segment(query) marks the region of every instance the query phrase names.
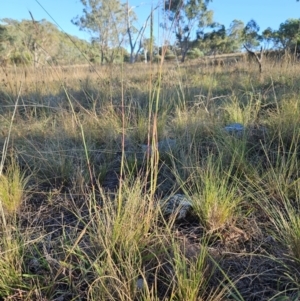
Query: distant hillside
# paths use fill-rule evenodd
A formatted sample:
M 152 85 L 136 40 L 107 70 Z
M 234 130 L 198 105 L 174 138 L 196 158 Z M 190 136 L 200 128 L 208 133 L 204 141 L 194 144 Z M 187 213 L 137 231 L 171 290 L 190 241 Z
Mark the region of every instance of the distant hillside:
M 80 39 L 74 36 L 70 37 L 63 33 L 53 24 L 44 19 L 40 21 L 26 20 L 18 21 L 11 19 L 2 19 L 0 26 L 0 60 L 2 65 L 19 64 L 38 66 L 47 64 L 69 65 L 87 63 L 87 61 L 97 61 L 98 50 L 95 46 L 88 42 Z

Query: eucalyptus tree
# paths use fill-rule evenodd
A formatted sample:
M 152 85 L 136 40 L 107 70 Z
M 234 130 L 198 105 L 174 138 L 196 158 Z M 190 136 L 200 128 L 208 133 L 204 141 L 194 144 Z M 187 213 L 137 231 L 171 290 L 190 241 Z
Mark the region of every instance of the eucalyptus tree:
M 278 44 L 280 44 L 283 49 L 297 52 L 300 47 L 300 19 L 289 19 L 285 21 L 286 22 L 280 24 L 278 31 L 274 31 L 274 41 Z
M 212 23 L 213 15 L 213 11 L 208 10 L 208 4 L 213 0 L 165 0 L 165 12 L 169 21 L 171 22 L 175 35 L 178 47 L 179 47 L 181 55 L 181 61 L 184 62 L 187 54 L 189 50 L 194 44 L 197 40 L 197 32 L 199 37 L 206 27 L 210 26 L 213 22 Z
M 153 41 L 153 36 L 149 39 L 145 38 L 145 31 L 147 28 L 150 20 L 150 33 L 153 29 L 153 14 L 155 10 L 160 6 L 152 7 L 149 14 L 141 26 L 137 26 L 137 18 L 133 11 L 135 7 L 130 7 L 128 0 L 127 0 L 125 5 L 126 9 L 126 21 L 127 41 L 129 45 L 130 49 L 130 63 L 134 63 L 136 60 L 141 50 L 144 49 L 144 53 L 151 49 Z M 145 48 L 146 45 L 146 50 Z
M 41 62 L 45 63 L 51 56 L 52 51 L 56 46 L 53 42 L 53 38 L 58 32 L 57 28 L 51 23 L 43 19 L 39 21 L 35 21 L 32 16 L 32 20 L 25 20 L 19 21 L 7 18 L 1 20 L 3 23 L 9 37 L 8 42 L 6 42 L 6 52 L 14 63 L 26 63 L 33 62 L 34 66 L 38 67 Z
M 214 26 L 214 30 L 206 33 L 200 38 L 199 33 L 198 34 L 198 38 L 200 41 L 200 45 L 202 44 L 203 45 L 203 49 L 207 55 L 215 54 L 220 54 L 228 52 L 229 40 L 227 35 L 226 32 L 225 26 L 220 24 L 215 24 Z
M 124 5 L 118 0 L 80 0 L 84 7 L 82 17 L 78 16 L 72 19 L 72 23 L 78 26 L 81 30 L 85 30 L 91 33 L 93 43 L 98 43 L 100 52 L 101 61 L 102 65 L 106 60 L 113 61 L 115 53 L 114 49 L 116 49 L 120 47 L 124 41 L 125 36 L 127 32 L 126 17 L 126 11 Z
M 214 23 L 209 27 L 213 30 L 210 31 L 206 30 L 205 32 L 201 30 L 197 32 L 197 41 L 194 42 L 191 49 L 188 52 L 189 57 L 198 57 L 202 55 L 211 55 L 231 53 L 240 51 L 243 43 L 243 39 L 244 23 L 239 20 L 233 20 L 228 29 L 227 30 L 223 24 Z
M 142 48 L 142 44 L 143 36 L 147 26 L 148 18 L 147 21 L 142 26 L 139 30 L 138 30 L 134 24 L 137 20 L 137 18 L 135 14 L 133 14 L 134 7 L 130 7 L 129 2 L 128 0 L 126 2 L 126 10 L 125 8 L 126 16 L 126 28 L 127 36 L 128 40 L 127 40 L 130 47 L 130 63 L 134 63 L 136 61 L 138 54 Z
M 13 38 L 9 33 L 5 25 L 0 25 L 0 63 L 2 64 L 6 64 L 9 58 L 10 54 L 13 50 L 13 43 L 14 39 Z
M 261 36 L 259 33 L 260 28 L 258 24 L 255 20 L 251 19 L 246 25 L 243 30 L 243 35 L 244 45 L 249 49 L 256 49 L 259 45 L 260 47 Z
M 252 19 L 245 26 L 243 31 L 244 47 L 247 51 L 250 56 L 253 57 L 258 65 L 260 74 L 263 72 L 263 66 L 264 50 L 262 46 L 259 44 L 263 41 L 263 37 L 259 33 L 260 28 L 256 21 Z M 260 45 L 260 52 L 259 54 L 255 51 Z
M 142 41 L 141 45 L 142 45 L 143 50 L 144 62 L 147 63 L 148 61 L 148 55 L 150 54 L 151 57 L 151 49 L 153 46 L 153 40 L 148 38 L 144 38 Z
M 228 29 L 227 30 L 227 35 L 229 42 L 229 51 L 227 52 L 235 52 L 240 51 L 243 43 L 243 35 L 244 25 L 243 21 L 235 19 L 235 20 L 232 21 Z
M 268 48 L 273 47 L 277 48 L 278 47 L 277 42 L 277 32 L 270 27 L 269 27 L 262 31 L 262 40 L 265 46 L 263 47 Z
M 54 37 L 57 32 L 57 29 L 54 24 L 51 23 L 44 19 L 40 20 L 41 21 L 36 21 L 30 13 L 32 20 L 23 20 L 19 25 L 22 30 L 25 34 L 23 39 L 23 43 L 26 47 L 31 53 L 33 57 L 33 61 L 34 67 L 38 67 L 41 62 L 45 63 L 51 58 L 51 54 L 54 47 L 56 47 L 54 42 Z
M 21 52 L 23 53 L 27 50 L 24 46 L 24 43 L 21 37 L 22 32 L 21 34 L 19 33 L 17 29 L 20 22 L 17 21 L 13 19 L 7 18 L 1 19 L 2 26 L 1 24 L 0 40 L 0 44 L 1 60 L 5 65 L 8 62 L 14 62 L 15 55 L 21 53 L 20 49 L 20 45 L 23 51 Z

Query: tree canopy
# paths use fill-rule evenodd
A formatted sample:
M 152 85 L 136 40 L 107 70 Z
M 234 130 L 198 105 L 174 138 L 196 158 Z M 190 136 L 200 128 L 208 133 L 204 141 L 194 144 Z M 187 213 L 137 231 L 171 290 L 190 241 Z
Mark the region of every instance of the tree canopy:
M 87 58 L 90 62 L 103 64 L 124 60 L 132 63 L 141 60 L 146 62 L 156 56 L 163 56 L 167 59 L 179 58 L 183 63 L 187 57 L 194 58 L 206 55 L 224 54 L 238 52 L 245 48 L 253 52 L 261 48 L 288 51 L 296 54 L 300 53 L 300 19 L 289 19 L 282 22 L 278 29 L 268 28 L 261 30 L 259 24 L 253 19 L 245 24 L 240 20 L 233 20 L 228 28 L 213 19 L 213 11 L 209 10 L 210 0 L 166 0 L 163 7 L 152 7 L 145 19 L 141 21 L 135 12 L 135 7 L 130 5 L 129 0 L 81 0 L 83 7 L 82 14 L 72 19 L 72 23 L 91 34 L 91 40 L 87 41 L 65 35 L 57 27 L 47 20 L 37 20 L 31 19 L 19 21 L 7 18 L 0 20 L 0 64 L 24 64 L 38 66 L 46 64 L 69 64 L 86 63 Z M 158 8 L 164 15 L 164 20 L 161 24 L 169 33 L 168 40 L 159 45 L 154 45 L 154 41 L 161 40 L 153 35 L 153 14 Z
M 85 30 L 91 32 L 93 44 L 99 46 L 101 61 L 103 64 L 105 60 L 112 61 L 114 56 L 114 50 L 122 45 L 126 33 L 125 12 L 124 7 L 119 0 L 112 0 L 108 1 L 104 0 L 81 0 L 84 7 L 82 16 L 78 16 L 72 20 L 73 24 L 77 25 L 81 30 Z
M 175 34 L 177 46 L 179 47 L 181 54 L 181 60 L 183 63 L 188 52 L 193 46 L 197 40 L 197 34 L 193 37 L 194 32 L 200 32 L 213 23 L 213 11 L 208 10 L 208 4 L 213 0 L 167 0 L 165 3 L 165 11 L 167 15 L 168 19 L 171 23 Z
M 0 61 L 4 64 L 12 63 L 13 64 L 24 64 L 37 66 L 47 64 L 66 64 L 87 63 L 82 53 L 88 53 L 92 48 L 91 44 L 86 41 L 78 39 L 77 37 L 71 37 L 72 40 L 63 33 L 57 29 L 55 25 L 45 20 L 36 21 L 30 20 L 26 20 L 18 21 L 6 18 L 1 20 L 2 24 L 0 26 Z M 77 47 L 73 46 L 75 42 Z

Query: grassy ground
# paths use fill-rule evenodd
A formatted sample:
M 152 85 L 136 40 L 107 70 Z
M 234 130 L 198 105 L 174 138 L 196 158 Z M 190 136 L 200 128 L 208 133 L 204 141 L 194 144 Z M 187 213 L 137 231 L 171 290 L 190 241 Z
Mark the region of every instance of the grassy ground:
M 0 167 L 0 300 L 7 300 L 297 300 L 300 296 L 300 177 L 299 173 L 300 105 L 300 65 L 287 62 L 266 62 L 265 73 L 259 77 L 256 64 L 244 62 L 229 66 L 207 66 L 194 61 L 184 64 L 104 66 L 91 70 L 87 67 L 32 69 L 28 68 L 2 69 L 0 76 L 0 141 L 2 152 Z M 185 194 L 193 202 L 194 212 L 182 221 L 176 222 L 174 217 L 165 218 L 157 204 L 160 200 L 177 193 Z M 242 123 L 247 129 L 241 136 L 227 134 L 223 127 L 234 122 Z M 155 144 L 166 139 L 176 141 L 171 149 L 159 152 Z M 151 152 L 144 151 L 147 143 Z

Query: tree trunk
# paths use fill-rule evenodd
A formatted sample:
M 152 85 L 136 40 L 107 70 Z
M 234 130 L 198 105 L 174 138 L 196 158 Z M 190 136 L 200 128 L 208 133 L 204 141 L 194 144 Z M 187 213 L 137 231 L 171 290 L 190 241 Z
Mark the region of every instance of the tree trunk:
M 37 68 L 39 64 L 38 51 L 37 47 L 37 43 L 34 41 L 33 45 L 34 61 L 34 68 Z
M 188 49 L 185 49 L 182 53 L 181 62 L 184 63 L 185 62 L 186 54 L 187 56 Z
M 102 66 L 104 63 L 104 52 L 102 48 L 102 46 L 100 50 L 100 54 L 101 58 L 100 56 L 101 64 Z
M 190 44 L 189 46 L 188 42 L 184 41 L 180 43 L 181 47 L 181 63 L 184 63 L 185 61 L 186 56 L 189 49 L 190 49 Z
M 252 51 L 245 45 L 244 46 L 244 47 L 251 56 L 255 58 L 255 60 L 257 63 L 259 67 L 259 73 L 262 74 L 263 72 L 263 58 L 264 52 L 263 54 L 263 49 L 261 46 L 260 54 L 260 58 L 256 53 Z
M 130 57 L 130 62 L 132 65 L 135 61 L 135 56 L 133 52 L 131 50 Z

